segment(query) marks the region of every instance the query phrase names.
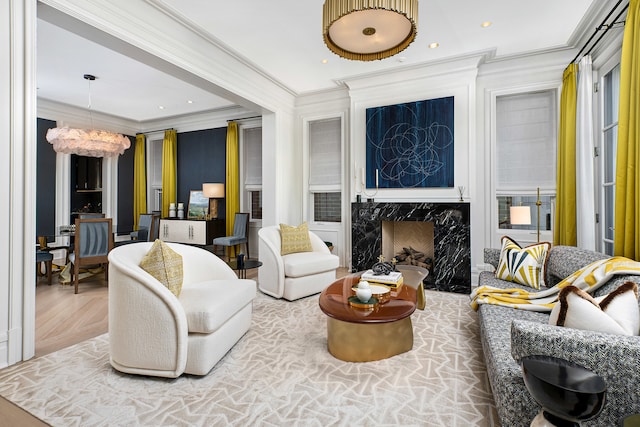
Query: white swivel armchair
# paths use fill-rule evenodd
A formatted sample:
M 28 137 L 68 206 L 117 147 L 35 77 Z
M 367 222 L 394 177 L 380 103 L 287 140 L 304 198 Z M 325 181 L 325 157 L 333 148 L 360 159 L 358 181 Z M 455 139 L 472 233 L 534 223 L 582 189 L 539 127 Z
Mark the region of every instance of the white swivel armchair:
M 183 266 L 183 286 L 178 298 L 162 284 L 138 265 L 152 246 L 152 242 L 141 242 L 117 247 L 109 253 L 109 323 L 110 363 L 116 370 L 127 373 L 174 378 L 183 374 L 206 375 L 249 329 L 252 312 L 252 301 L 256 293 L 255 281 L 238 279 L 235 273 L 221 260 L 210 252 L 197 247 L 168 242 L 169 247 L 182 256 Z
M 259 271 L 258 287 L 263 293 L 278 298 L 284 298 L 291 301 L 321 292 L 336 279 L 336 270 L 339 265 L 339 258 L 331 253 L 322 239 L 312 232 L 308 233 L 313 247 L 313 252 L 303 252 L 281 255 L 281 238 L 279 226 L 262 227 L 258 232 L 259 238 L 259 258 L 263 264 Z

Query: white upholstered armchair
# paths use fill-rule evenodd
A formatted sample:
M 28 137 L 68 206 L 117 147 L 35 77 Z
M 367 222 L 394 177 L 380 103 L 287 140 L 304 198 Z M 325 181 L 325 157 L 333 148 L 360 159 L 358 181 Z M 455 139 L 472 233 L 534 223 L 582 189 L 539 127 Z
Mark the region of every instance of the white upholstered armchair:
M 235 273 L 221 260 L 210 252 L 197 247 L 167 242 L 168 246 L 183 257 L 183 282 L 181 291 L 178 298 L 166 287 L 139 266 L 142 259 L 152 246 L 152 242 L 141 242 L 117 247 L 109 253 L 109 323 L 110 363 L 116 370 L 127 373 L 175 378 L 183 374 L 206 375 L 249 329 L 252 312 L 252 301 L 256 293 L 255 281 L 238 279 Z
M 309 232 L 313 252 L 303 252 L 281 255 L 281 238 L 279 226 L 270 226 L 259 229 L 259 258 L 263 264 L 259 271 L 258 287 L 263 293 L 278 298 L 284 298 L 291 301 L 320 292 L 334 281 L 336 277 L 336 270 L 339 265 L 339 258 L 331 253 L 322 239 L 312 232 Z

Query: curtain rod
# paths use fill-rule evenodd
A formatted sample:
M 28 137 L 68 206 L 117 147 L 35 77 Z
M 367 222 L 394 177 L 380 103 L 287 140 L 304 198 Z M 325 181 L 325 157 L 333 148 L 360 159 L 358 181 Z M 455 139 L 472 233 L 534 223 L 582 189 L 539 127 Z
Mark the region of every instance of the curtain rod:
M 616 22 L 621 15 L 628 9 L 629 3 L 627 3 L 616 17 L 612 24 L 606 24 L 607 19 L 611 16 L 623 0 L 619 0 L 609 12 L 600 25 L 596 27 L 592 35 L 582 47 L 578 53 L 573 59 L 570 63 L 574 63 L 580 56 L 584 50 L 598 33 L 600 31 L 604 28 L 604 32 L 600 36 L 584 55 L 589 55 L 592 50 L 600 41 L 609 30 L 615 26 L 618 22 Z
M 165 129 L 160 129 L 136 133 L 136 135 L 140 134 L 144 134 L 157 132 L 171 130 L 176 130 L 173 128 L 169 128 Z
M 262 116 L 253 116 L 251 117 L 239 118 L 226 120 L 227 122 L 234 121 L 247 120 L 259 118 L 262 118 Z M 169 130 L 176 130 L 173 128 L 169 128 L 165 129 L 160 129 L 136 133 L 136 135 L 140 134 L 144 134 L 157 132 Z
M 247 120 L 259 118 L 262 118 L 261 114 L 260 116 L 255 116 L 242 118 L 232 119 L 228 119 L 227 122 L 236 121 Z

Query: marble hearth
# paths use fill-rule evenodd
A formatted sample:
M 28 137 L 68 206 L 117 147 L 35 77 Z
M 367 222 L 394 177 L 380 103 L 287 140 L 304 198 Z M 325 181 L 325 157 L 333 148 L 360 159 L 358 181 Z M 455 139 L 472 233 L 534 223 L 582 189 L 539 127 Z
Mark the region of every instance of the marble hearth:
M 470 224 L 470 207 L 468 203 L 387 203 L 366 202 L 352 204 L 352 263 L 353 271 L 367 270 L 375 263 L 382 252 L 382 222 L 387 221 L 402 221 L 431 222 L 434 228 L 433 235 L 434 264 L 432 273 L 425 284 L 426 289 L 430 289 L 469 294 L 471 289 Z

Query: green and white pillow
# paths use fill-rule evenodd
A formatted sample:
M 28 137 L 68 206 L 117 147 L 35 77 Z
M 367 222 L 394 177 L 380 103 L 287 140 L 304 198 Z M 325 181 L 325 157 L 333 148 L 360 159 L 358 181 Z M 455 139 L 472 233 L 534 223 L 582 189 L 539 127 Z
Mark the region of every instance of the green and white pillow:
M 523 248 L 516 242 L 505 235 L 502 239 L 502 244 L 498 266 L 495 274 L 496 278 L 528 286 L 537 289 L 545 286 L 545 272 L 548 255 L 551 246 L 549 242 L 544 242 L 532 245 Z

